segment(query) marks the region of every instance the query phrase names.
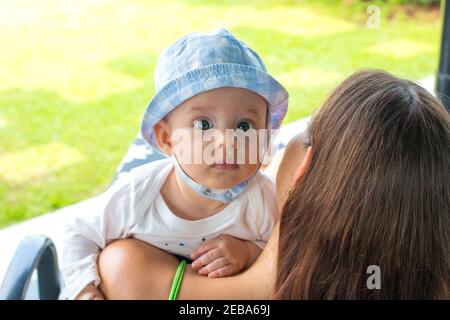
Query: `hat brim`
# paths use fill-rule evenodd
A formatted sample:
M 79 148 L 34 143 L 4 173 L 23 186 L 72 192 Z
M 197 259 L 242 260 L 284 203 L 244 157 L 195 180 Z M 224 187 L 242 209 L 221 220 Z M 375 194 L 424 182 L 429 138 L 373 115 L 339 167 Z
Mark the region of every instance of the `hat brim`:
M 198 94 L 214 89 L 225 87 L 234 87 L 247 89 L 256 93 L 263 97 L 267 101 L 271 119 L 271 125 L 272 129 L 278 129 L 287 112 L 288 100 L 288 94 L 285 88 L 276 80 L 264 71 L 244 65 L 229 63 L 216 64 L 200 67 L 190 71 L 170 81 L 159 90 L 150 102 L 145 112 L 141 125 L 141 132 L 145 141 L 158 151 L 159 151 L 154 139 L 153 130 L 154 125 L 164 118 L 165 116 L 179 105 L 188 99 Z

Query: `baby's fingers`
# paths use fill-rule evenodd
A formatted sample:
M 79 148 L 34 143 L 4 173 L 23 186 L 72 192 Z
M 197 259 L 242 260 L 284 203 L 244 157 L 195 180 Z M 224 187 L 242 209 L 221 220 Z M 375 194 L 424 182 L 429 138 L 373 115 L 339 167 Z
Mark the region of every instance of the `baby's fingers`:
M 229 263 L 227 258 L 223 257 L 221 257 L 213 261 L 199 270 L 199 274 L 204 275 L 208 275 L 209 277 L 209 274 L 218 270 L 225 266 Z
M 236 273 L 234 267 L 230 264 L 228 264 L 208 274 L 208 277 L 211 278 L 215 278 L 224 277 L 232 275 Z
M 201 244 L 197 249 L 193 251 L 191 255 L 191 259 L 195 260 L 196 259 L 205 253 L 212 250 L 217 247 L 218 241 L 217 239 L 212 239 L 214 240 L 209 240 Z
M 209 250 L 194 261 L 192 262 L 191 267 L 195 270 L 197 270 L 204 266 L 208 265 L 209 264 L 217 259 L 222 257 L 224 255 L 223 254 L 222 250 L 215 248 L 216 249 Z

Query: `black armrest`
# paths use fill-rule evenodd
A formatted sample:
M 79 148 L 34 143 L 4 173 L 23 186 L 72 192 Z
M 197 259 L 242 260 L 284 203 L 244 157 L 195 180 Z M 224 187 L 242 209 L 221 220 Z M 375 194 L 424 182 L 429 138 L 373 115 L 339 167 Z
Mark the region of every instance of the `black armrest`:
M 441 9 L 443 13 L 442 31 L 440 57 L 439 67 L 437 76 L 436 81 L 436 87 L 438 96 L 446 107 L 450 113 L 450 1 L 442 1 L 442 7 Z
M 53 300 L 58 298 L 60 291 L 60 286 L 59 273 L 57 259 L 56 249 L 52 241 L 48 238 L 44 236 L 31 236 L 22 240 L 7 271 L 0 289 L 0 300 L 24 300 L 34 269 L 37 269 L 38 273 L 39 291 L 39 298 L 42 300 Z

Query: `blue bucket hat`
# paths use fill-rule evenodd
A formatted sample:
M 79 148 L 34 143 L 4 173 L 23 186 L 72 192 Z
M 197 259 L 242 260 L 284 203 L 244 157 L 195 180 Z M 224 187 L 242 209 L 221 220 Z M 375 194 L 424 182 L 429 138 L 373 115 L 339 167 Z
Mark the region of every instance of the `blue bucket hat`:
M 255 92 L 264 98 L 268 104 L 268 108 L 272 129 L 278 129 L 286 114 L 288 103 L 288 94 L 285 88 L 276 80 L 268 74 L 266 68 L 258 54 L 241 41 L 236 38 L 229 32 L 223 29 L 216 29 L 209 32 L 188 34 L 163 51 L 156 65 L 154 76 L 156 94 L 147 106 L 141 125 L 141 133 L 145 141 L 156 150 L 160 151 L 156 144 L 153 133 L 153 127 L 170 112 L 186 100 L 196 95 L 216 88 L 229 87 L 243 88 Z

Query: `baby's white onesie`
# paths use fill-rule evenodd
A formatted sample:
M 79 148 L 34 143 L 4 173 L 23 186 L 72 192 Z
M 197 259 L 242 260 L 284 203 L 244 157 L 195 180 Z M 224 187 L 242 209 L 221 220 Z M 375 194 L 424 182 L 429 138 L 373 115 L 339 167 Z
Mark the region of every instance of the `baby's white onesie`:
M 152 162 L 136 168 L 126 177 L 118 181 L 105 192 L 98 197 L 97 205 L 87 212 L 83 212 L 71 223 L 67 225 L 61 267 L 65 283 L 65 295 L 70 299 L 75 298 L 83 288 L 92 282 L 97 286 L 100 282 L 96 263 L 100 251 L 113 240 L 133 237 L 169 252 L 187 257 L 205 241 L 215 238 L 222 234 L 227 234 L 237 238 L 253 241 L 263 249 L 275 225 L 278 213 L 273 182 L 261 173 L 257 173 L 251 180 L 247 189 L 225 208 L 212 216 L 198 220 L 184 220 L 170 211 L 159 191 L 174 166 L 172 158 Z

